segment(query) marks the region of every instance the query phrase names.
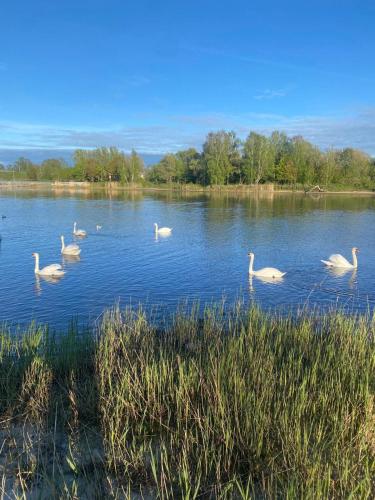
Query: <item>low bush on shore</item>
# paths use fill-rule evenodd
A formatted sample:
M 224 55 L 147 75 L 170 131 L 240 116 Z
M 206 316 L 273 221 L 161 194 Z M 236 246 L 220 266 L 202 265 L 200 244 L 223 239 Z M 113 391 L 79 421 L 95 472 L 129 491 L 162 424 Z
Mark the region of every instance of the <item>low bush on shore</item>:
M 10 334 L 4 326 L 0 336 L 0 488 L 4 498 L 311 498 L 373 498 L 375 494 L 375 361 L 374 320 L 368 316 L 346 316 L 338 312 L 321 316 L 308 313 L 287 317 L 238 306 L 229 312 L 219 307 L 207 308 L 202 318 L 194 308 L 188 315 L 180 312 L 162 328 L 153 326 L 142 311 L 108 311 L 95 331 L 79 331 L 74 327 L 65 335 L 54 335 L 46 328 L 33 325 L 22 335 Z

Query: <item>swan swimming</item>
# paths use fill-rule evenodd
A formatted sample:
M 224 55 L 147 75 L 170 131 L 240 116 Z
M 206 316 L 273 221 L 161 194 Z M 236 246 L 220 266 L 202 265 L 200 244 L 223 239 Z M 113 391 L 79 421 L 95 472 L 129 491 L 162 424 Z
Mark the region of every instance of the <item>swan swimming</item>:
M 66 255 L 78 256 L 81 252 L 81 251 L 80 247 L 76 244 L 70 244 L 66 246 L 65 247 L 64 237 L 65 236 L 61 235 L 61 244 L 62 242 L 61 254 Z
M 66 272 L 62 270 L 62 266 L 59 264 L 52 264 L 41 269 L 39 267 L 39 253 L 33 253 L 32 255 L 35 259 L 35 274 L 43 276 L 58 277 L 62 277 L 65 273 Z
M 247 254 L 250 258 L 249 269 L 249 275 L 252 276 L 256 276 L 262 278 L 270 278 L 275 279 L 283 277 L 286 273 L 287 272 L 282 272 L 279 270 L 275 268 L 269 267 L 263 268 L 257 271 L 254 271 L 253 268 L 254 257 L 254 253 L 251 252 Z
M 165 235 L 170 235 L 172 232 L 172 228 L 167 227 L 163 227 L 159 228 L 157 223 L 154 223 L 154 227 L 155 231 L 156 234 Z
M 76 236 L 84 237 L 88 234 L 87 233 L 85 230 L 81 229 L 77 229 L 77 222 L 74 222 L 73 233 Z
M 352 252 L 353 264 L 352 264 L 344 257 L 340 254 L 334 254 L 329 257 L 328 261 L 322 260 L 321 260 L 326 266 L 331 267 L 337 268 L 356 269 L 358 268 L 357 254 L 360 250 L 356 247 L 352 247 Z
M 96 230 L 98 231 L 102 229 L 102 226 L 100 225 L 96 225 Z

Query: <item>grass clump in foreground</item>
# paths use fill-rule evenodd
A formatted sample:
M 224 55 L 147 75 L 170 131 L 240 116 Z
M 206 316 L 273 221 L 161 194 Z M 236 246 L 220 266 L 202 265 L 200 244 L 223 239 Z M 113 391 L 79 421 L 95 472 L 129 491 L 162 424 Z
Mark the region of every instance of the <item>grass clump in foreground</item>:
M 321 316 L 305 314 L 295 317 L 283 317 L 237 307 L 228 314 L 219 307 L 206 309 L 203 319 L 194 311 L 189 314 L 178 313 L 164 329 L 153 328 L 142 311 L 121 313 L 118 309 L 107 312 L 95 333 L 79 334 L 74 328 L 66 336 L 52 337 L 46 329 L 33 327 L 21 337 L 13 337 L 5 331 L 0 335 L 0 488 L 4 497 L 79 498 L 373 498 L 375 493 L 375 367 L 374 320 L 369 317 L 348 317 L 338 312 Z

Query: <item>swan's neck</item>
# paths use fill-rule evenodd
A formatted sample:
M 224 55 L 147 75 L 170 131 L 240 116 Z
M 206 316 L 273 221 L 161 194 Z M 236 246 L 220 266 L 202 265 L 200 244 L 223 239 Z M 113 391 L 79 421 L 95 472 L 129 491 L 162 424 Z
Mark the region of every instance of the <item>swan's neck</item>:
M 62 245 L 61 251 L 63 251 L 65 247 L 64 239 L 65 238 L 61 237 L 61 241 Z
M 252 275 L 253 273 L 253 269 L 254 255 L 252 255 L 250 256 L 249 269 L 249 274 Z
M 158 224 L 154 224 L 155 232 L 158 232 Z
M 76 232 L 76 228 L 77 224 L 75 222 L 74 225 L 73 232 L 75 233 Z
M 35 258 L 35 270 L 34 268 L 35 273 L 39 273 L 40 269 L 39 268 L 39 255 L 36 255 Z
M 357 256 L 355 251 L 352 252 L 353 260 L 353 267 L 356 268 L 358 267 Z

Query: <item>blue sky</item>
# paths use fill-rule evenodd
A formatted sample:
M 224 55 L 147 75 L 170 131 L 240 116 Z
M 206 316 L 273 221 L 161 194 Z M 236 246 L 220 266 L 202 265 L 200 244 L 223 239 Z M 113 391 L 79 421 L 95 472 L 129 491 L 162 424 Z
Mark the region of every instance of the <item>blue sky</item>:
M 0 38 L 0 148 L 29 148 L 64 149 L 115 145 L 126 150 L 134 148 L 143 153 L 162 153 L 192 146 L 200 147 L 208 131 L 224 128 L 234 130 L 243 138 L 253 129 L 267 134 L 274 129 L 285 130 L 289 135 L 301 134 L 323 148 L 355 146 L 375 156 L 375 2 L 369 0 L 261 1 L 142 1 L 135 2 L 110 0 L 16 1 L 2 3 Z

